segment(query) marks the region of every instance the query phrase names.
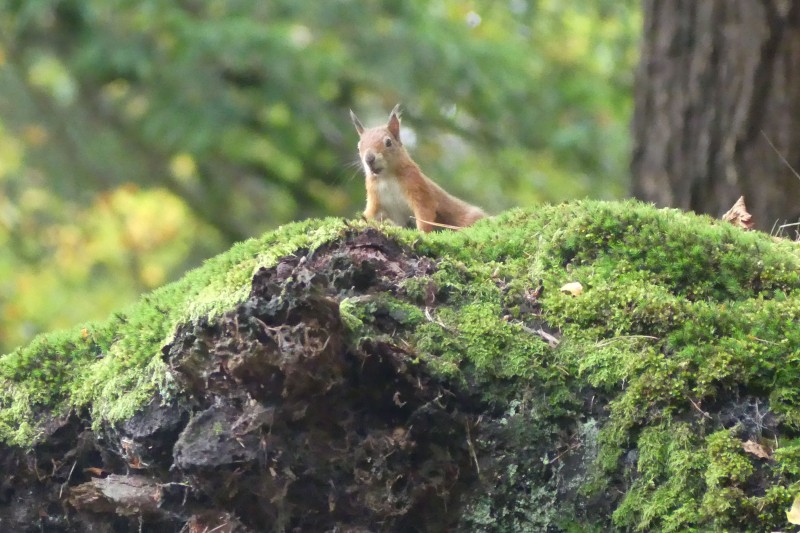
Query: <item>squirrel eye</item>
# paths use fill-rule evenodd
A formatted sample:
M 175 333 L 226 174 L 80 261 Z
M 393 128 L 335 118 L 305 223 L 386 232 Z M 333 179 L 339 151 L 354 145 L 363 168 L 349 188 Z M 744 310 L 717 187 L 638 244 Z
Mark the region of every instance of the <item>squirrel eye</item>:
M 392 146 L 392 142 L 391 138 L 387 137 L 386 137 L 384 141 L 384 143 L 386 147 L 390 147 Z

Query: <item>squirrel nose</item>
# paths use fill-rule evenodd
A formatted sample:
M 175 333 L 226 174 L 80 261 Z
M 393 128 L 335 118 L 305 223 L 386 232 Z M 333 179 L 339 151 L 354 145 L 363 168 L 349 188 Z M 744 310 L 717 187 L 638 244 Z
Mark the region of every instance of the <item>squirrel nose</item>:
M 374 164 L 375 160 L 375 154 L 371 152 L 367 154 L 365 158 L 365 163 L 366 161 L 367 165 L 371 166 Z

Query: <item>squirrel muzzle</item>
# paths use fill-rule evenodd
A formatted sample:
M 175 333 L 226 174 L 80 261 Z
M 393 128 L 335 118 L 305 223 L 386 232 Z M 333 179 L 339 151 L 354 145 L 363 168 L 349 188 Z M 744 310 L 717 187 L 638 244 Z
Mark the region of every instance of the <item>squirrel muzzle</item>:
M 383 169 L 382 161 L 383 157 L 378 157 L 374 152 L 370 151 L 364 156 L 364 162 L 367 167 L 371 173 L 376 175 L 380 173 Z

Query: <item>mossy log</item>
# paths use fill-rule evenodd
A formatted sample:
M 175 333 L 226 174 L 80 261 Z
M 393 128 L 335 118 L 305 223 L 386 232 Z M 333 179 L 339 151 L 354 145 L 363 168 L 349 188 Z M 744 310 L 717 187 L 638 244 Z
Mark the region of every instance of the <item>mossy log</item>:
M 785 513 L 800 490 L 800 244 L 698 216 L 632 202 L 586 202 L 506 212 L 460 232 L 421 233 L 396 227 L 333 219 L 298 222 L 239 245 L 107 320 L 41 336 L 27 346 L 0 358 L 0 462 L 4 474 L 0 494 L 0 529 L 12 531 L 474 531 L 593 531 L 778 530 L 788 527 Z M 570 295 L 559 288 L 575 281 L 584 289 Z

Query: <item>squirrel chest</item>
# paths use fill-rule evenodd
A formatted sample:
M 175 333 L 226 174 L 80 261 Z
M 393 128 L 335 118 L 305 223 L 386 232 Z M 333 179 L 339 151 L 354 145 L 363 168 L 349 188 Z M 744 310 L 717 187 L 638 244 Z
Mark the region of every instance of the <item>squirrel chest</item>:
M 396 176 L 392 175 L 384 175 L 375 177 L 380 210 L 385 218 L 389 219 L 396 224 L 402 226 L 406 226 L 411 220 L 413 212 L 409 204 L 402 187 Z

